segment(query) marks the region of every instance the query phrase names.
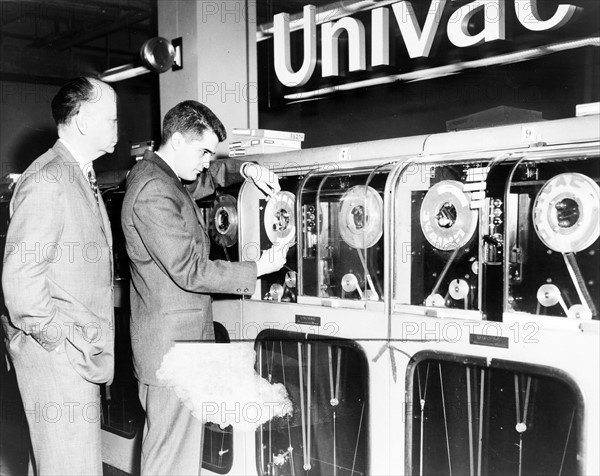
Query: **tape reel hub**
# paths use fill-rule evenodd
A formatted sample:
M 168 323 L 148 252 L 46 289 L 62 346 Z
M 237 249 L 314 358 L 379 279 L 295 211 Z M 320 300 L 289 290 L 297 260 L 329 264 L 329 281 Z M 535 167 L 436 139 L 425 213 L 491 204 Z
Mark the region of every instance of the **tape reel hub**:
M 230 247 L 237 243 L 238 220 L 237 211 L 237 201 L 232 195 L 221 195 L 215 199 L 209 213 L 209 234 L 212 240 L 219 245 L 225 247 Z
M 222 234 L 227 232 L 230 228 L 229 212 L 225 208 L 220 208 L 217 212 L 215 216 L 215 223 L 217 232 Z
M 445 202 L 440 208 L 438 212 L 435 217 L 440 228 L 445 228 L 449 229 L 456 223 L 457 213 L 455 206 L 449 202 Z
M 284 279 L 285 285 L 289 288 L 295 288 L 297 285 L 297 273 L 294 271 L 288 271 L 285 276 L 285 281 Z

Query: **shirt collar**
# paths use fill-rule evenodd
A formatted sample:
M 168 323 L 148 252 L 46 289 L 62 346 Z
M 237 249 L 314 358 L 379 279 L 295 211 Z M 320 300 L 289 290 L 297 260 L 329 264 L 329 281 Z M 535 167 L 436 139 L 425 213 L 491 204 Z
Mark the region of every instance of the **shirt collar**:
M 175 174 L 180 181 L 181 181 L 181 179 L 178 175 L 176 171 L 170 163 L 161 155 L 156 151 L 153 153 L 156 155 L 166 163 L 169 167 Z
M 89 171 L 92 170 L 93 174 L 93 161 L 85 161 L 72 145 L 67 142 L 64 138 L 58 138 L 62 143 L 71 154 L 78 164 L 83 173 L 86 178 Z

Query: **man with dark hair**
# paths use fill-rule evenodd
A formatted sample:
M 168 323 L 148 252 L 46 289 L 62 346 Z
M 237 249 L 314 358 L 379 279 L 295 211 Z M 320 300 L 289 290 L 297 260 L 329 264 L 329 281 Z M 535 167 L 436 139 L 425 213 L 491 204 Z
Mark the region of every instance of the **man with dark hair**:
M 174 133 L 179 132 L 183 134 L 196 134 L 200 131 L 210 130 L 216 135 L 219 142 L 226 140 L 226 130 L 221 122 L 208 107 L 196 101 L 188 100 L 180 103 L 167 112 L 163 120 L 163 126 L 162 143 L 164 144 Z
M 141 402 L 146 412 L 146 423 L 143 436 L 141 471 L 143 475 L 198 475 L 201 467 L 203 425 L 180 401 L 173 390 L 157 379 L 156 373 L 166 352 L 178 341 L 214 341 L 211 297 L 209 293 L 253 294 L 258 276 L 279 270 L 285 264 L 285 255 L 281 246 L 264 253 L 257 262 L 209 261 L 210 242 L 207 230 L 197 205 L 182 181 L 193 181 L 203 170 L 208 169 L 218 143 L 227 137 L 222 124 L 209 108 L 195 101 L 184 101 L 166 113 L 163 123 L 162 143 L 157 152 L 148 152 L 129 174 L 122 212 L 122 223 L 130 259 L 131 277 L 132 349 Z M 264 168 L 261 186 L 277 191 L 278 183 Z M 257 182 L 261 182 L 257 172 L 252 174 Z
M 73 80 L 63 86 L 52 101 L 52 112 L 57 125 L 59 139 L 52 148 L 33 162 L 21 176 L 15 186 L 10 206 L 11 219 L 7 235 L 2 280 L 5 302 L 11 318 L 2 321 L 7 337 L 7 348 L 14 366 L 31 436 L 36 475 L 102 475 L 99 384 L 112 381 L 114 357 L 111 231 L 105 207 L 96 183 L 92 161 L 113 150 L 117 141 L 117 119 L 116 94 L 110 86 L 95 79 L 82 77 Z

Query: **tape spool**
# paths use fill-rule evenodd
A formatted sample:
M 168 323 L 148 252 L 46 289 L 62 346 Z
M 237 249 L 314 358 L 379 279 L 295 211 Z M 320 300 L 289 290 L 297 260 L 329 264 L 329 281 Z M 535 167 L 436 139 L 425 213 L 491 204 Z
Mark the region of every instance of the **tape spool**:
M 358 289 L 359 286 L 357 277 L 351 273 L 347 273 L 342 277 L 341 284 L 342 288 L 344 292 L 349 293 L 353 292 Z
M 553 306 L 560 302 L 561 293 L 559 289 L 556 285 L 550 284 L 544 284 L 539 287 L 536 297 L 538 301 L 542 306 L 547 307 Z
M 355 275 L 351 273 L 347 273 L 342 277 L 341 284 L 342 288 L 345 293 L 351 293 L 355 291 L 358 292 L 359 296 L 361 300 L 364 298 L 364 294 L 359 284 L 358 279 Z
M 445 301 L 444 297 L 437 293 L 433 293 L 435 294 L 431 294 L 426 298 L 425 303 L 425 305 L 429 307 L 445 307 Z
M 600 188 L 594 180 L 584 174 L 576 173 L 564 173 L 554 177 L 546 182 L 538 193 L 534 202 L 532 216 L 534 227 L 538 236 L 545 246 L 556 252 L 575 253 L 584 250 L 594 243 L 600 235 Z
M 371 187 L 362 185 L 358 185 L 351 188 L 342 196 L 340 206 L 339 217 L 340 234 L 342 238 L 350 247 L 358 249 L 364 249 L 369 248 L 376 244 L 383 234 L 383 201 L 380 195 Z
M 237 236 L 238 226 L 237 201 L 233 196 L 225 194 L 220 196 L 215 199 L 209 212 L 209 234 L 212 240 L 217 244 L 223 247 L 230 247 L 237 243 Z
M 569 308 L 567 315 L 570 318 L 574 318 L 584 320 L 591 320 L 593 316 L 591 310 L 586 306 L 579 304 L 575 304 Z
M 285 191 L 280 191 L 272 196 L 267 203 L 265 207 L 264 218 L 264 229 L 271 243 L 286 244 L 295 242 L 296 236 L 295 213 L 295 194 Z
M 449 285 L 449 293 L 453 300 L 463 300 L 468 296 L 469 292 L 469 285 L 465 280 L 461 279 L 453 279 Z
M 423 199 L 420 212 L 420 224 L 425 237 L 429 243 L 437 249 L 445 251 L 452 251 L 467 244 L 474 234 L 477 227 L 478 214 L 476 210 L 470 208 L 470 199 L 463 191 L 463 184 L 457 181 L 447 180 L 438 183 L 431 187 Z

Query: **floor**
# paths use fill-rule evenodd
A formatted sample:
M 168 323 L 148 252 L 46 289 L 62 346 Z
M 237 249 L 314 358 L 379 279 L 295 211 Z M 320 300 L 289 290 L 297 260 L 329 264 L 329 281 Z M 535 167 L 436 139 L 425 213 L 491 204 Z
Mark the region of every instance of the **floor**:
M 19 394 L 14 371 L 9 369 L 2 353 L 0 365 L 0 476 L 19 476 L 28 474 L 28 464 L 29 436 L 23 408 Z

